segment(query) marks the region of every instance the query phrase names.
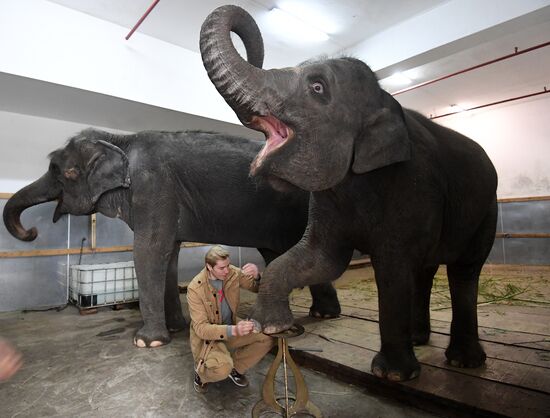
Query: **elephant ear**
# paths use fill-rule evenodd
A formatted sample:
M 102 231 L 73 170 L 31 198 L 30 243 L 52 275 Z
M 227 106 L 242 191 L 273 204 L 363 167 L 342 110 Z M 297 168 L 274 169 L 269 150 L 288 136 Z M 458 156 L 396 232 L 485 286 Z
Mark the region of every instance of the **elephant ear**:
M 354 147 L 354 160 L 352 164 L 352 171 L 357 174 L 361 174 L 395 163 L 409 160 L 411 157 L 411 144 L 404 118 L 403 110 L 397 101 L 390 96 L 387 92 L 383 91 L 383 107 L 371 117 L 369 119 L 360 137 L 356 139 Z
M 86 172 L 87 170 L 87 182 L 94 204 L 98 200 L 101 195 L 106 192 L 121 187 L 130 187 L 129 166 L 127 155 L 121 149 L 114 145 L 102 140 L 93 141 L 93 152 L 87 163 Z

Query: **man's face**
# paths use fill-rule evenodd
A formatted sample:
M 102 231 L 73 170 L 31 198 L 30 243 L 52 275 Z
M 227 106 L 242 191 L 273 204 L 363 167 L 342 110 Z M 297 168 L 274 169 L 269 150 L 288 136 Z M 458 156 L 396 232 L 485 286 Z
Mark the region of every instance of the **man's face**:
M 213 266 L 213 267 L 208 264 L 206 264 L 207 268 L 213 277 L 220 280 L 224 280 L 228 277 L 229 271 L 230 259 L 228 258 L 226 259 L 217 261 L 215 266 Z

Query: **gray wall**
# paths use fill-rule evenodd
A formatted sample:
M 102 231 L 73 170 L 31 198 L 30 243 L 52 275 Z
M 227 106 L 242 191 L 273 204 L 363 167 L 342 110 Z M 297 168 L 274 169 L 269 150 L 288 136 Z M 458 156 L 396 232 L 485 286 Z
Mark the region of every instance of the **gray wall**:
M 519 234 L 524 233 L 550 233 L 550 200 L 544 201 L 514 202 L 503 202 L 498 204 L 499 214 L 497 226 L 497 233 Z M 488 259 L 488 263 L 499 264 L 523 264 L 550 265 L 550 238 L 497 238 Z

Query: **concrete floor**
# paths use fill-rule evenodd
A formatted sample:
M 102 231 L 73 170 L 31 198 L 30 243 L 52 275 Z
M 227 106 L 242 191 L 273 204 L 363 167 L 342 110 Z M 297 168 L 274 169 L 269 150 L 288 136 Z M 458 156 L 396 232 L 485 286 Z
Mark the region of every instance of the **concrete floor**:
M 7 417 L 188 417 L 249 417 L 254 404 L 260 399 L 261 384 L 274 357 L 270 354 L 257 366 L 247 374 L 251 385 L 247 388 L 238 388 L 229 381 L 211 384 L 206 395 L 197 395 L 192 388 L 193 367 L 187 332 L 176 333 L 168 346 L 152 349 L 137 349 L 132 344 L 133 333 L 142 325 L 138 309 L 125 309 L 118 312 L 104 307 L 95 315 L 81 316 L 76 308 L 70 306 L 60 312 L 56 311 L 0 314 L 0 335 L 15 344 L 24 355 L 24 366 L 14 378 L 0 385 L 0 417 Z M 387 399 L 372 396 L 364 389 L 335 381 L 331 377 L 307 370 L 302 370 L 310 393 L 310 400 L 319 407 L 325 418 L 405 417 L 410 418 L 436 416 Z M 278 376 L 278 393 L 283 393 L 282 376 Z

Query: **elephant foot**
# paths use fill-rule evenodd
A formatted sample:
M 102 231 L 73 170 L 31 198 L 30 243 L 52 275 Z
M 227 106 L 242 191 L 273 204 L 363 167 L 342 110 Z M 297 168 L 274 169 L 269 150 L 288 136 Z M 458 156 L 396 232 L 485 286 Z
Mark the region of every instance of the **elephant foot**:
M 175 315 L 171 317 L 166 317 L 166 325 L 168 329 L 169 332 L 177 332 L 186 329 L 188 325 L 187 322 L 181 313 L 178 314 L 180 315 Z
M 412 342 L 413 346 L 416 346 L 425 345 L 428 343 L 430 335 L 430 333 L 427 333 L 423 334 L 413 334 L 412 337 Z
M 463 343 L 459 343 L 452 341 L 446 350 L 445 353 L 449 364 L 456 367 L 465 368 L 476 368 L 481 366 L 485 363 L 486 355 L 478 340 Z
M 171 339 L 168 330 L 163 326 L 159 326 L 145 325 L 137 332 L 134 338 L 134 345 L 140 348 L 146 348 L 144 347 L 153 348 L 158 347 L 169 343 Z
M 412 335 L 411 335 L 413 346 L 423 345 L 429 341 L 431 331 L 431 327 L 429 309 L 427 309 L 420 312 L 416 312 L 413 316 L 411 321 L 411 325 Z M 419 309 L 416 310 L 419 311 Z
M 373 359 L 371 366 L 372 373 L 379 378 L 394 381 L 404 381 L 413 379 L 419 376 L 420 372 L 420 366 L 411 349 L 410 354 L 401 355 L 397 356 L 393 355 L 391 361 L 389 356 L 387 356 L 380 352 Z
M 293 325 L 294 319 L 291 312 L 287 300 L 287 302 L 276 306 L 272 304 L 268 307 L 257 303 L 251 316 L 251 318 L 258 322 L 262 325 L 262 331 L 266 334 L 274 334 L 285 331 Z
M 413 331 L 412 336 L 412 342 L 414 346 L 423 345 L 427 344 L 429 340 L 431 331 L 429 327 L 427 330 L 417 331 Z
M 310 285 L 310 290 L 312 297 L 312 304 L 309 311 L 309 316 L 317 318 L 326 319 L 339 317 L 341 310 L 336 291 L 330 282 L 311 286 Z
M 339 316 L 341 312 L 339 308 L 337 311 L 326 311 L 322 309 L 319 309 L 313 306 L 312 306 L 309 311 L 309 316 L 312 317 L 322 319 L 328 319 L 340 317 Z

